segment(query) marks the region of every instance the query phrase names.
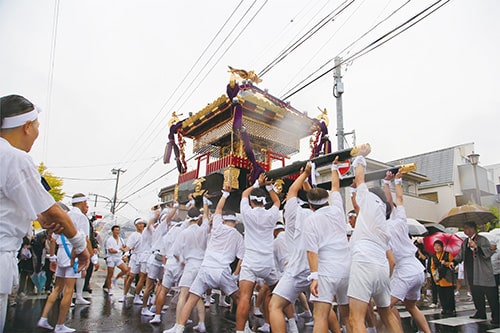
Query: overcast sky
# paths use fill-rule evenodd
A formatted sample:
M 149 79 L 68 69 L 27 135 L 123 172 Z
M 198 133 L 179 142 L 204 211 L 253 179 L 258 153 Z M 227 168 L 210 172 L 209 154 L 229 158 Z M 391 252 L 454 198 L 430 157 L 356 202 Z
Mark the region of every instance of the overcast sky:
M 112 198 L 115 184 L 112 168 L 127 169 L 121 176 L 118 197 L 130 203 L 119 213 L 131 218 L 158 202 L 157 191 L 177 180 L 176 170 L 139 192 L 142 187 L 173 168 L 174 164 L 164 165 L 161 160 L 168 133 L 167 123 L 171 112 L 194 113 L 224 93 L 228 80 L 227 65 L 259 72 L 275 59 L 280 52 L 343 2 L 322 0 L 194 1 L 127 0 L 113 1 L 54 1 L 0 0 L 0 95 L 15 94 L 23 95 L 42 108 L 40 136 L 31 153 L 35 163 L 44 162 L 52 173 L 65 179 L 64 189 L 69 196 L 76 192 L 95 193 Z M 345 132 L 355 129 L 357 143 L 372 143 L 372 159 L 388 161 L 474 141 L 481 165 L 499 163 L 500 85 L 499 0 L 453 0 L 430 16 L 379 48 L 342 67 L 345 91 L 343 96 Z M 344 11 L 263 76 L 259 86 L 279 97 L 334 56 L 348 57 L 433 3 L 427 0 L 411 1 L 351 47 L 344 51 L 351 43 L 408 1 L 406 0 L 356 0 Z M 335 100 L 332 95 L 333 78 L 330 74 L 288 99 L 292 105 L 314 117 L 319 113 L 317 107 L 329 109 L 331 136 L 336 147 Z M 232 18 L 223 26 L 234 10 Z

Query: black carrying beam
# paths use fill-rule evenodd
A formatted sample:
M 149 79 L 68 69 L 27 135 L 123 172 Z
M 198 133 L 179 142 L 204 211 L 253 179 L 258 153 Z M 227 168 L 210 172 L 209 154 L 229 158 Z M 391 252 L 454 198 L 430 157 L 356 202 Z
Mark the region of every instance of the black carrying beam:
M 271 170 L 266 173 L 267 178 L 271 180 L 285 177 L 293 175 L 299 173 L 301 169 L 306 165 L 309 160 L 305 161 L 297 161 L 287 166 L 280 168 Z M 310 161 L 314 163 L 317 168 L 332 162 L 338 155 L 340 162 L 352 158 L 351 153 L 354 148 L 349 148 L 339 151 L 335 152 L 325 155 L 319 156 L 310 160 Z

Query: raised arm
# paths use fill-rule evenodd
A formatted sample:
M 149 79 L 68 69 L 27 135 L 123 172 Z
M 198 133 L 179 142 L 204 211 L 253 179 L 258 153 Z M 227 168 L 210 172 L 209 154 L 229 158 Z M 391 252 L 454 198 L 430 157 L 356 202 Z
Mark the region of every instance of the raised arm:
M 338 157 L 337 155 L 335 159 L 332 163 L 331 168 L 331 191 L 334 192 L 340 192 L 340 181 L 338 169 Z
M 402 173 L 399 171 L 398 171 L 395 177 L 394 183 L 395 183 L 396 203 L 398 206 L 402 206 L 403 204 L 403 196 L 402 177 Z
M 298 196 L 298 193 L 301 188 L 303 188 L 304 184 L 309 184 L 305 181 L 310 174 L 311 170 L 311 166 L 310 162 L 308 162 L 297 179 L 293 182 L 288 191 L 286 200 L 288 201 L 290 198 L 294 198 Z
M 386 174 L 385 178 L 383 180 L 383 188 L 386 198 L 390 205 L 391 209 L 391 211 L 394 207 L 394 205 L 391 191 L 390 190 L 390 184 L 394 176 L 391 171 L 387 171 Z
M 219 214 L 222 215 L 224 205 L 225 205 L 227 198 L 230 194 L 231 190 L 232 189 L 230 185 L 225 185 L 222 191 L 222 195 L 221 198 L 220 198 L 215 210 L 215 214 Z
M 353 207 L 356 213 L 356 215 L 359 215 L 359 212 L 360 208 L 357 202 L 356 197 L 356 190 L 355 183 L 353 183 L 350 188 L 350 194 L 351 200 Z
M 365 173 L 366 163 L 365 156 L 366 156 L 371 152 L 371 148 L 369 144 L 364 144 L 359 147 L 359 149 L 358 154 L 354 160 L 353 165 L 352 163 L 355 173 L 355 179 L 354 181 L 356 185 L 358 188 L 360 184 L 365 183 Z

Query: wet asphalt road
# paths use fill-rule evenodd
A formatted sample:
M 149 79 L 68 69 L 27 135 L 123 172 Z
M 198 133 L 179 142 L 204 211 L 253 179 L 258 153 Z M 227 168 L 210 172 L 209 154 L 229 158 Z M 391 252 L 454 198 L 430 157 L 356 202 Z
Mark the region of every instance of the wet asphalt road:
M 140 316 L 141 305 L 133 305 L 133 298 L 128 298 L 126 303 L 117 302 L 123 293 L 122 289 L 116 289 L 114 296 L 110 297 L 101 288 L 104 277 L 104 272 L 97 272 L 92 279 L 93 292 L 91 296 L 92 305 L 77 305 L 70 309 L 66 325 L 75 329 L 79 332 L 151 332 L 160 333 L 174 325 L 175 321 L 175 299 L 168 297 L 167 302 L 168 308 L 162 316 L 162 323 L 158 325 L 149 324 L 150 317 Z M 480 321 L 467 318 L 475 312 L 471 301 L 462 289 L 462 294 L 457 300 L 457 317 L 442 320 L 439 309 L 430 309 L 424 302 L 420 307 L 429 322 L 433 332 L 464 332 L 469 333 L 496 332 L 500 333 L 500 328 L 490 325 L 488 321 Z M 46 296 L 29 296 L 22 300 L 17 299 L 17 305 L 9 307 L 6 326 L 4 332 L 49 332 L 48 330 L 37 328 L 36 325 L 44 305 Z M 216 333 L 235 332 L 235 322 L 227 318 L 229 309 L 217 306 L 217 301 L 206 309 L 206 321 L 207 331 Z M 413 332 L 417 331 L 406 311 L 401 307 L 400 311 L 405 332 Z M 312 333 L 312 327 L 304 326 L 304 320 L 299 317 L 298 326 L 301 333 Z M 255 329 L 263 323 L 263 319 L 258 317 L 251 317 L 251 326 Z M 57 311 L 53 310 L 48 320 L 54 326 L 57 319 Z M 188 326 L 185 332 L 193 332 L 192 326 Z M 196 313 L 193 319 L 197 324 Z M 219 295 L 215 295 L 216 301 Z M 380 328 L 378 332 L 384 332 Z M 89 294 L 84 293 L 84 297 Z

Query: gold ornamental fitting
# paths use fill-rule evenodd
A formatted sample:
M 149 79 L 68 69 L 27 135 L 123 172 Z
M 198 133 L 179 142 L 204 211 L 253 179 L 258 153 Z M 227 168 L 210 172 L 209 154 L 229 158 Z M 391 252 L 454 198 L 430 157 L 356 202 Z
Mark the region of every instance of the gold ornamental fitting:
M 239 189 L 239 181 L 238 181 L 240 173 L 240 169 L 237 168 L 232 166 L 228 166 L 224 171 L 224 186 L 228 186 L 228 185 L 233 189 Z
M 410 164 L 405 164 L 400 166 L 399 169 L 400 172 L 403 173 L 407 173 L 412 172 L 417 170 L 417 168 L 416 163 L 408 163 Z

